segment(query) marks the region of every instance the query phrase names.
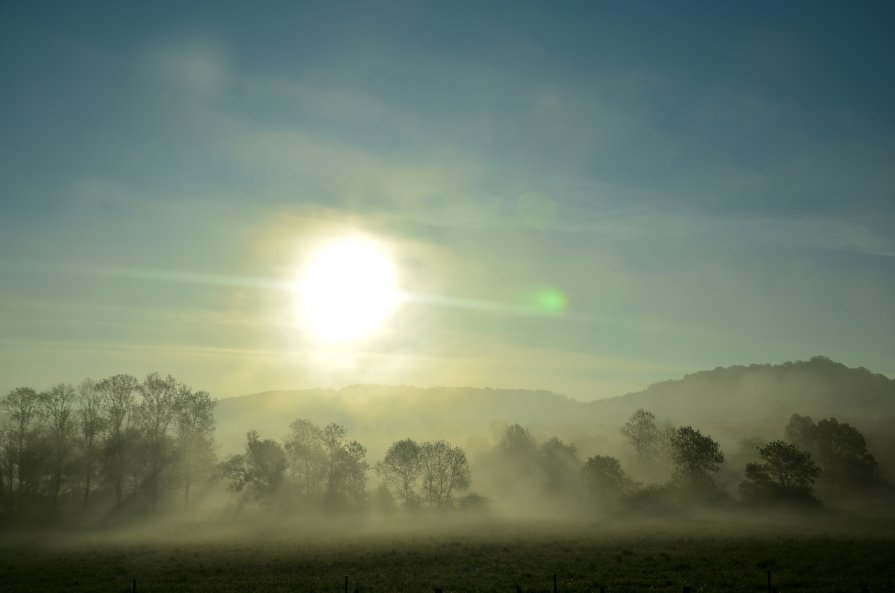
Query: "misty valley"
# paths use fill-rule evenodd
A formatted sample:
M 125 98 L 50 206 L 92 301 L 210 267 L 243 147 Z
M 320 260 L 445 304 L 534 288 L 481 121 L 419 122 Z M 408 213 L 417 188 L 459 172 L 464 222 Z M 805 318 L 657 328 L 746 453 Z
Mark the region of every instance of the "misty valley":
M 342 390 L 272 393 L 218 400 L 171 377 L 152 372 L 142 380 L 125 374 L 46 389 L 16 388 L 4 397 L 0 494 L 3 526 L 2 563 L 12 589 L 126 590 L 191 590 L 427 591 L 548 591 L 555 585 L 561 591 L 716 590 L 887 590 L 895 574 L 895 491 L 889 481 L 893 457 L 891 422 L 895 421 L 895 380 L 818 357 L 805 362 L 718 369 L 651 386 L 642 392 L 583 404 L 548 392 L 520 392 L 466 388 L 425 389 L 360 385 Z
M 0 593 L 713 593 L 895 593 L 895 1 L 406 1 L 0 1 Z

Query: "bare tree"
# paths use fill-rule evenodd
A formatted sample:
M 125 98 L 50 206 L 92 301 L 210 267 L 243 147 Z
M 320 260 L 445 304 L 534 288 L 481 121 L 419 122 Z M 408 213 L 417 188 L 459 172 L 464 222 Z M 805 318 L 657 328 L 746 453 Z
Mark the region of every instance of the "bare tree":
M 94 381 L 88 378 L 81 382 L 77 389 L 79 404 L 77 412 L 77 425 L 81 439 L 83 482 L 84 489 L 83 496 L 83 504 L 86 509 L 88 504 L 95 473 L 96 475 L 98 446 L 106 420 L 102 415 L 103 407 L 103 398 Z
M 142 395 L 142 401 L 138 408 L 138 415 L 143 435 L 146 440 L 147 468 L 148 474 L 146 478 L 151 503 L 156 504 L 158 497 L 162 470 L 167 461 L 169 428 L 177 412 L 177 395 L 175 378 L 169 375 L 164 377 L 155 372 L 147 375 L 144 381 L 139 388 Z
M 18 387 L 9 392 L 0 402 L 8 418 L 9 426 L 6 432 L 5 455 L 7 490 L 11 508 L 22 509 L 30 492 L 37 484 L 37 466 L 40 456 L 35 454 L 36 445 L 35 441 L 38 436 L 42 419 L 41 415 L 40 396 L 35 390 L 29 387 Z
M 346 441 L 347 429 L 342 425 L 331 423 L 322 430 L 324 452 L 326 456 L 326 500 L 327 504 L 336 506 L 344 503 L 351 499 L 358 503 L 363 499 L 365 492 L 366 474 L 369 468 L 365 460 L 366 448 L 355 440 Z
M 469 488 L 471 482 L 469 468 L 465 452 L 459 447 L 455 447 L 444 441 L 438 441 L 422 443 L 421 447 L 423 497 L 431 508 L 446 508 L 452 504 L 454 495 Z
M 47 392 L 41 395 L 41 400 L 47 421 L 51 458 L 51 512 L 55 514 L 64 475 L 71 464 L 72 452 L 72 442 L 76 426 L 74 414 L 75 388 L 70 384 L 61 383 L 54 386 Z
M 290 425 L 290 431 L 284 443 L 287 458 L 288 468 L 297 496 L 307 501 L 311 501 L 319 498 L 322 480 L 327 476 L 328 459 L 324 446 L 323 432 L 321 428 L 310 421 L 305 419 L 296 419 Z
M 101 395 L 105 412 L 105 419 L 108 429 L 108 434 L 104 446 L 104 476 L 112 484 L 115 494 L 116 504 L 120 504 L 123 498 L 124 483 L 127 472 L 127 455 L 130 447 L 128 429 L 132 419 L 139 382 L 134 376 L 120 374 L 101 380 L 95 387 Z
M 389 447 L 383 460 L 376 464 L 376 472 L 385 485 L 395 492 L 398 498 L 408 507 L 415 506 L 418 497 L 416 488 L 422 469 L 421 447 L 413 440 L 408 438 L 395 442 Z
M 206 391 L 194 391 L 187 385 L 181 384 L 177 386 L 175 408 L 177 419 L 176 427 L 181 479 L 183 488 L 185 509 L 189 507 L 191 487 L 198 473 L 200 467 L 212 467 L 212 448 L 213 432 L 215 427 L 214 412 L 216 402 Z

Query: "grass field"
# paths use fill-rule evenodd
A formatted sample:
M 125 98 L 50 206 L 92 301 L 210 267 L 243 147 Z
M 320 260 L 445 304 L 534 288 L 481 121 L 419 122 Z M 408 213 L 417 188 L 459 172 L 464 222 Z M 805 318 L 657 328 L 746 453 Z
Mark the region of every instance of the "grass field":
M 781 591 L 892 591 L 895 580 L 895 533 L 884 528 L 870 532 L 814 525 L 809 529 L 786 526 L 723 525 L 711 522 L 678 523 L 674 526 L 644 523 L 631 526 L 615 523 L 511 523 L 484 520 L 481 525 L 441 526 L 429 530 L 413 524 L 380 532 L 367 525 L 288 526 L 273 530 L 233 527 L 209 529 L 183 525 L 143 533 L 138 537 L 112 531 L 81 535 L 53 535 L 7 538 L 0 546 L 0 590 L 5 591 L 130 591 L 134 577 L 140 592 L 214 591 L 219 592 L 343 592 L 347 575 L 351 593 L 480 591 L 484 592 L 553 591 L 553 574 L 557 575 L 557 590 L 565 593 L 643 591 L 681 591 L 687 585 L 694 592 L 723 591 L 767 591 L 767 569 L 772 571 L 773 586 Z

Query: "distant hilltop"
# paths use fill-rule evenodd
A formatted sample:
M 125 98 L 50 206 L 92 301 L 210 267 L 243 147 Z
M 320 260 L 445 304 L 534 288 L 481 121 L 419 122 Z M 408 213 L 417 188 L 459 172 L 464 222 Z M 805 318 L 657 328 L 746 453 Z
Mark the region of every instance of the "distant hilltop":
M 658 417 L 677 423 L 705 427 L 731 439 L 761 432 L 776 434 L 793 412 L 820 418 L 832 416 L 855 424 L 872 434 L 888 434 L 895 419 L 895 380 L 862 368 L 851 368 L 821 356 L 805 361 L 727 367 L 693 373 L 682 378 L 653 384 L 641 391 L 585 403 L 548 391 L 462 387 L 421 388 L 409 386 L 355 385 L 339 389 L 312 389 L 267 392 L 219 400 L 217 407 L 218 441 L 224 451 L 238 450 L 248 429 L 257 429 L 275 438 L 285 434 L 292 419 L 306 418 L 318 423 L 339 422 L 370 444 L 372 454 L 381 442 L 407 437 L 425 439 L 433 436 L 461 441 L 486 438 L 507 424 L 519 423 L 538 433 L 572 436 L 602 433 L 609 439 L 617 438 L 618 427 L 638 408 L 647 408 Z
M 591 406 L 605 409 L 610 406 L 620 406 L 626 409 L 647 408 L 659 416 L 665 416 L 675 421 L 710 422 L 733 418 L 743 421 L 755 421 L 774 416 L 788 415 L 795 412 L 811 415 L 848 417 L 856 419 L 895 415 L 895 380 L 862 367 L 852 368 L 823 356 L 816 356 L 806 361 L 724 367 L 693 373 L 679 379 L 655 383 L 644 390 L 619 397 L 591 402 Z

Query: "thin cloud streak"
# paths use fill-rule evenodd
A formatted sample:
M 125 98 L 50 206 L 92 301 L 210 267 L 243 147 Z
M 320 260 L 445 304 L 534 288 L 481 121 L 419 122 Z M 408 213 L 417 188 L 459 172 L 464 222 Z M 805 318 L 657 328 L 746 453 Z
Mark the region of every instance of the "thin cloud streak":
M 500 301 L 403 291 L 400 296 L 402 300 L 410 304 L 428 305 L 476 312 L 533 318 L 543 318 L 566 323 L 581 323 L 615 327 L 640 332 L 658 332 L 704 337 L 719 337 L 689 328 L 678 327 L 653 320 L 628 319 L 578 312 L 548 313 L 535 306 Z M 266 290 L 301 292 L 301 282 L 210 273 L 139 268 L 130 268 L 77 265 L 61 265 L 31 262 L 0 262 L 0 267 L 21 271 L 36 271 L 44 273 L 68 275 L 78 275 L 117 279 L 248 288 Z

